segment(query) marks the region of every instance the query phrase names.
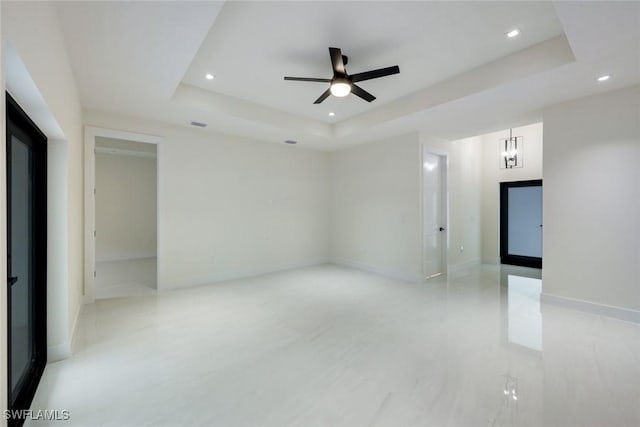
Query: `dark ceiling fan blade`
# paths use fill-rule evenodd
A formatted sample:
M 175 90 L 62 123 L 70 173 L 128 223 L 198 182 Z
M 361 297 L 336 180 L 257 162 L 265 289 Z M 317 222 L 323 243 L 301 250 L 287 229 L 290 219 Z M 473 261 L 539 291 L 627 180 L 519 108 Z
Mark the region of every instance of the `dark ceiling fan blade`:
M 292 81 L 296 81 L 317 82 L 322 82 L 326 83 L 331 82 L 331 79 L 315 78 L 295 77 L 290 77 L 286 76 L 285 75 L 284 80 Z
M 330 88 L 329 88 L 313 103 L 315 104 L 319 104 L 325 100 L 331 93 Z
M 354 84 L 352 84 L 351 91 L 353 94 L 367 101 L 367 102 L 371 102 L 377 98 L 371 94 L 360 87 Z
M 339 74 L 343 75 L 346 74 L 345 66 L 343 60 L 341 49 L 332 47 L 329 47 L 330 54 L 332 66 L 335 74 Z
M 378 69 L 351 75 L 350 77 L 353 82 L 356 82 L 373 79 L 395 74 L 397 74 L 401 71 L 397 65 L 394 66 Z

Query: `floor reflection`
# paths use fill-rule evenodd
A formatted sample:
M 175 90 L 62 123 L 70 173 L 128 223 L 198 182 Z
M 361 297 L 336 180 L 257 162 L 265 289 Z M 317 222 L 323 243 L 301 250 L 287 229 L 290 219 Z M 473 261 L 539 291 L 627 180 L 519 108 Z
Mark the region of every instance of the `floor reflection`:
M 31 409 L 68 409 L 72 415 L 63 427 L 184 426 L 443 426 L 550 426 L 565 427 L 640 426 L 639 398 L 640 368 L 640 325 L 541 304 L 543 324 L 533 287 L 541 271 L 490 265 L 459 274 L 456 278 L 441 277 L 424 284 L 408 283 L 338 266 L 317 266 L 142 297 L 105 299 L 84 306 L 78 322 L 77 350 L 70 359 L 48 364 Z M 35 421 L 26 427 L 52 425 L 45 420 Z
M 492 427 L 517 425 L 518 401 L 518 379 L 510 375 L 504 375 L 505 379 L 502 402 L 495 417 L 491 423 Z
M 543 348 L 542 325 L 542 318 L 540 306 L 540 296 L 542 289 L 542 282 L 540 278 L 540 270 L 508 266 L 501 266 L 501 283 L 503 291 L 507 293 L 502 299 L 503 307 L 506 303 L 506 342 L 541 352 Z

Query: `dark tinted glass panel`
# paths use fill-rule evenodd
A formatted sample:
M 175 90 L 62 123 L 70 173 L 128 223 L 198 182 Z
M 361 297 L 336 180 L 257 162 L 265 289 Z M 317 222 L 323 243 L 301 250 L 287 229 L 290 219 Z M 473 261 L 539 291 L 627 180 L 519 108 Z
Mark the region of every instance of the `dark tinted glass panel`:
M 24 376 L 32 357 L 32 329 L 31 321 L 33 282 L 32 270 L 33 256 L 33 216 L 32 189 L 33 181 L 31 173 L 32 169 L 32 149 L 13 135 L 11 141 L 11 183 L 12 187 L 10 204 L 11 208 L 11 251 L 10 270 L 12 275 L 11 292 L 11 367 L 12 391 Z

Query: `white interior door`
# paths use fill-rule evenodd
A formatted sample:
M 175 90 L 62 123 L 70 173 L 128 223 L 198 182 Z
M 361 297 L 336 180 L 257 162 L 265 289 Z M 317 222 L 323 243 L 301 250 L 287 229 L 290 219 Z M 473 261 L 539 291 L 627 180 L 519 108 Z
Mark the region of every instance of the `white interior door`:
M 443 273 L 443 248 L 445 233 L 445 221 L 443 197 L 444 193 L 443 187 L 444 183 L 443 169 L 444 165 L 443 157 L 426 151 L 423 154 L 423 230 L 424 236 L 423 240 L 424 272 L 426 278 L 433 277 Z

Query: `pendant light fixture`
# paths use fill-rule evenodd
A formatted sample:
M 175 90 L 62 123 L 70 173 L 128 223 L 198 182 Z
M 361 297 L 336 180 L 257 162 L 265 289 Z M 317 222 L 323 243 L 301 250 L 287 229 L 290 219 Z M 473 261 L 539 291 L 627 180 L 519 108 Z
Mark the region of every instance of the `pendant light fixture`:
M 500 153 L 500 168 L 503 169 L 519 168 L 523 166 L 522 156 L 523 152 L 523 137 L 521 136 L 513 137 L 513 129 L 509 129 L 510 134 L 508 138 L 501 139 L 499 143 Z

